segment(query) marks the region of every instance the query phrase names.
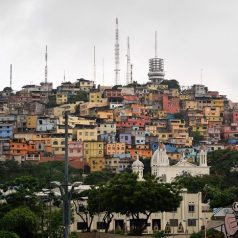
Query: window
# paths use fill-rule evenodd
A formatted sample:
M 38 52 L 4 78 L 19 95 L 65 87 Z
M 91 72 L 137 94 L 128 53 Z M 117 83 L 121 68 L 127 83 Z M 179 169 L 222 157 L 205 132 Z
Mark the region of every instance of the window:
M 105 226 L 105 222 L 97 222 L 97 229 L 105 229 L 106 225 Z
M 85 222 L 77 222 L 77 230 L 85 230 L 87 227 L 87 223 Z
M 196 219 L 188 219 L 188 226 L 196 226 Z
M 188 207 L 188 212 L 195 212 L 195 205 L 193 204 L 189 204 Z
M 178 225 L 178 219 L 170 219 L 170 226 L 173 227 L 177 227 Z

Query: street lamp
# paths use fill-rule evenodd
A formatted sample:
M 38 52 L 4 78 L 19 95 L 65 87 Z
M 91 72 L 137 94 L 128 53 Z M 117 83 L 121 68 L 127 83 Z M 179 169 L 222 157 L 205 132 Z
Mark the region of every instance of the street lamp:
M 70 213 L 70 204 L 71 198 L 75 188 L 82 184 L 82 182 L 74 182 L 72 185 L 68 184 L 61 184 L 60 182 L 56 181 L 52 181 L 51 184 L 52 186 L 57 187 L 59 188 L 63 202 L 63 216 L 64 234 L 64 238 L 68 238 L 69 237 L 70 229 L 70 220 L 71 222 Z

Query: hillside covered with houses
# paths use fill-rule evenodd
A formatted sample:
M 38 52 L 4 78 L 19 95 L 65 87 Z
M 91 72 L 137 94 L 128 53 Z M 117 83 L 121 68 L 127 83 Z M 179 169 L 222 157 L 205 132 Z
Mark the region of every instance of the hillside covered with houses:
M 220 95 L 218 91 L 210 91 L 205 85 L 192 85 L 188 87 L 183 87 L 175 80 L 164 80 L 159 83 L 150 82 L 142 85 L 136 82 L 123 86 L 119 85 L 111 86 L 96 86 L 93 81 L 81 78 L 73 82 L 63 82 L 54 89 L 52 83 L 42 83 L 38 85 L 24 85 L 20 91 L 14 91 L 9 87 L 4 88 L 0 93 L 0 160 L 14 159 L 20 162 L 30 161 L 36 163 L 41 163 L 54 160 L 64 160 L 65 148 L 65 111 L 69 111 L 68 128 L 69 142 L 68 155 L 71 166 L 90 172 L 100 171 L 107 168 L 116 173 L 120 173 L 128 168 L 138 155 L 142 159 L 150 159 L 157 149 L 160 142 L 164 143 L 171 163 L 175 162 L 184 156 L 191 162 L 197 162 L 198 149 L 204 144 L 209 151 L 227 148 L 237 149 L 238 137 L 238 104 L 232 102 L 224 95 Z

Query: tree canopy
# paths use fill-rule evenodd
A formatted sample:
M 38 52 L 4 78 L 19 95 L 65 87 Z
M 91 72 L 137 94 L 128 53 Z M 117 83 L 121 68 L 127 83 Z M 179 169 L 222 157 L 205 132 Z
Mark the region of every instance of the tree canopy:
M 8 231 L 10 231 L 14 232 L 20 236 L 22 238 L 30 238 L 36 229 L 37 225 L 37 217 L 29 208 L 25 207 L 20 207 L 12 210 L 5 214 L 5 215 L 1 221 L 2 227 Z
M 110 217 L 113 212 L 123 214 L 132 217 L 133 222 L 134 226 L 133 228 L 133 232 L 140 235 L 146 226 L 147 222 L 141 224 L 141 216 L 143 213 L 146 217 L 146 220 L 148 220 L 152 212 L 158 212 L 171 211 L 177 208 L 180 204 L 181 198 L 178 187 L 173 184 L 163 184 L 159 183 L 153 178 L 143 181 L 137 181 L 137 175 L 129 173 L 125 173 L 123 174 L 119 174 L 114 177 L 104 185 L 94 189 L 89 193 L 88 200 L 88 205 L 91 210 L 95 210 L 95 212 L 104 212 L 106 216 L 104 221 Z

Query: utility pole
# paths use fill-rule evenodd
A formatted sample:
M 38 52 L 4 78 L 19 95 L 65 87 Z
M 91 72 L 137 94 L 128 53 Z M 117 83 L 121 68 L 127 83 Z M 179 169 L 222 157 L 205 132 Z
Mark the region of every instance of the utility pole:
M 64 238 L 68 238 L 69 237 L 70 229 L 70 196 L 68 188 L 68 150 L 68 111 L 65 111 L 65 160 L 64 183 L 64 221 L 65 230 L 64 231 Z

